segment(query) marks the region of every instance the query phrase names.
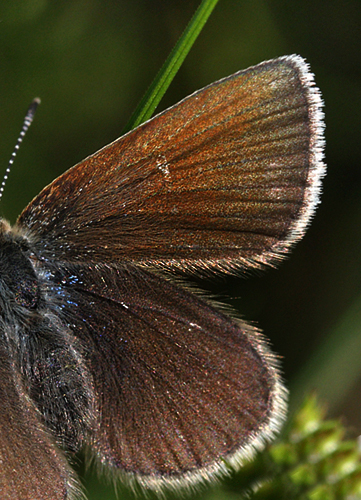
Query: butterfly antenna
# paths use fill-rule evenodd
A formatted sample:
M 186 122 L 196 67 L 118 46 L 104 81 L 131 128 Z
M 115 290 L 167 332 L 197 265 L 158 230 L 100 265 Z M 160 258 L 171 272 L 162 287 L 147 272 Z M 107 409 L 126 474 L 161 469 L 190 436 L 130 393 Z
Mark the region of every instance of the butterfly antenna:
M 20 146 L 26 133 L 32 122 L 37 108 L 40 103 L 40 98 L 35 98 L 30 105 L 25 116 L 22 128 L 13 151 L 3 178 L 0 188 L 0 200 L 3 194 L 6 182 L 12 166 Z

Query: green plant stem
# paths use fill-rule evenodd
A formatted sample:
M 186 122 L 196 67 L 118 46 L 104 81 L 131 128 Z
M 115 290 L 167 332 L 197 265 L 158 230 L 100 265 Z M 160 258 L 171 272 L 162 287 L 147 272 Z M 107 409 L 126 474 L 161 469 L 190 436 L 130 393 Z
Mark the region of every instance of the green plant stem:
M 184 60 L 202 29 L 219 0 L 203 0 L 177 43 L 173 49 L 131 117 L 124 129 L 124 133 L 131 130 L 151 117 Z

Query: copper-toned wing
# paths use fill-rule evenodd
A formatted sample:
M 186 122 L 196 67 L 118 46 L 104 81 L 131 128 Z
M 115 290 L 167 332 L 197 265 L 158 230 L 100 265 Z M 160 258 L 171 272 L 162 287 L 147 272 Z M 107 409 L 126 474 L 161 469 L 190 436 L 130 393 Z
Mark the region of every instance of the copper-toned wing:
M 238 265 L 255 265 L 272 261 L 302 234 L 316 204 L 320 178 L 324 171 L 322 160 L 322 123 L 321 100 L 306 63 L 299 56 L 288 56 L 260 64 L 215 83 L 194 94 L 83 161 L 68 171 L 43 190 L 22 213 L 18 221 L 19 225 L 32 231 L 38 243 L 38 252 L 45 257 L 69 261 L 128 261 L 169 267 L 229 269 Z
M 280 383 L 274 358 L 268 351 L 256 329 L 223 314 L 195 295 L 152 273 L 130 266 L 121 269 L 103 265 L 75 265 L 59 269 L 54 275 L 62 290 L 63 301 L 61 317 L 75 332 L 84 345 L 90 370 L 93 374 L 100 419 L 100 424 L 91 443 L 102 463 L 141 479 L 142 483 L 155 487 L 174 482 L 190 482 L 225 472 L 224 459 L 238 463 L 251 454 L 275 433 L 284 417 L 284 390 Z
M 1 378 L 0 391 L 0 499 L 5 500 L 57 500 L 79 498 L 72 471 L 65 458 L 56 446 L 53 439 L 45 430 L 40 422 L 40 415 L 22 387 L 22 381 L 18 370 L 14 369 L 14 363 L 7 349 L 0 342 L 0 374 Z

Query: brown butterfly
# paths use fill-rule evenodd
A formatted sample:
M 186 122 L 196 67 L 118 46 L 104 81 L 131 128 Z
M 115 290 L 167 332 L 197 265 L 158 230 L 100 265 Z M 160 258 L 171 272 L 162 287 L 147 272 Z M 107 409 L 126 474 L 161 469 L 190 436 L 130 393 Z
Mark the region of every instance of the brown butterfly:
M 77 164 L 45 188 L 25 209 L 13 228 L 1 220 L 0 248 L 0 498 L 25 500 L 78 498 L 79 488 L 67 458 L 87 444 L 98 462 L 123 477 L 155 489 L 196 483 L 227 473 L 227 462 L 236 467 L 273 437 L 285 417 L 285 391 L 279 376 L 277 360 L 256 328 L 234 318 L 183 286 L 175 277 L 181 273 L 234 272 L 276 264 L 302 236 L 318 202 L 321 178 L 324 174 L 322 102 L 306 62 L 298 56 L 287 56 L 263 63 L 219 81 L 199 91 Z

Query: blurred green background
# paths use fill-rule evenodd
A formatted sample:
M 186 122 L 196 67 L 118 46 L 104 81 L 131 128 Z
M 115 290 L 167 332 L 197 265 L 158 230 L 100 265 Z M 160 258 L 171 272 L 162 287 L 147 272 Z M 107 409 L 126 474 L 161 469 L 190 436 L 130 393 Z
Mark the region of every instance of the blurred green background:
M 292 53 L 302 54 L 309 61 L 325 101 L 328 175 L 325 179 L 321 204 L 304 240 L 297 245 L 289 259 L 279 269 L 244 278 L 218 279 L 213 285 L 207 282 L 202 285 L 228 302 L 247 319 L 258 323 L 280 355 L 287 385 L 291 388 L 291 408 L 296 408 L 305 391 L 316 388 L 334 416 L 342 416 L 356 437 L 361 430 L 361 1 L 351 0 L 346 2 L 313 0 L 301 1 L 221 0 L 162 102 L 159 110 L 173 104 L 193 91 L 220 78 L 269 58 Z M 10 176 L 0 208 L 0 215 L 14 222 L 18 214 L 39 190 L 69 167 L 119 136 L 128 118 L 198 6 L 199 1 L 169 0 L 77 0 L 57 2 L 44 0 L 4 0 L 0 6 L 0 124 L 0 157 L 4 172 L 20 129 L 26 108 L 35 95 L 43 99 L 35 122 L 27 136 Z M 100 486 L 93 474 L 87 474 L 86 481 L 89 498 L 106 500 L 114 497 L 112 488 Z M 200 497 L 225 498 L 221 490 L 209 490 Z M 127 498 L 128 491 L 121 488 L 120 498 Z

